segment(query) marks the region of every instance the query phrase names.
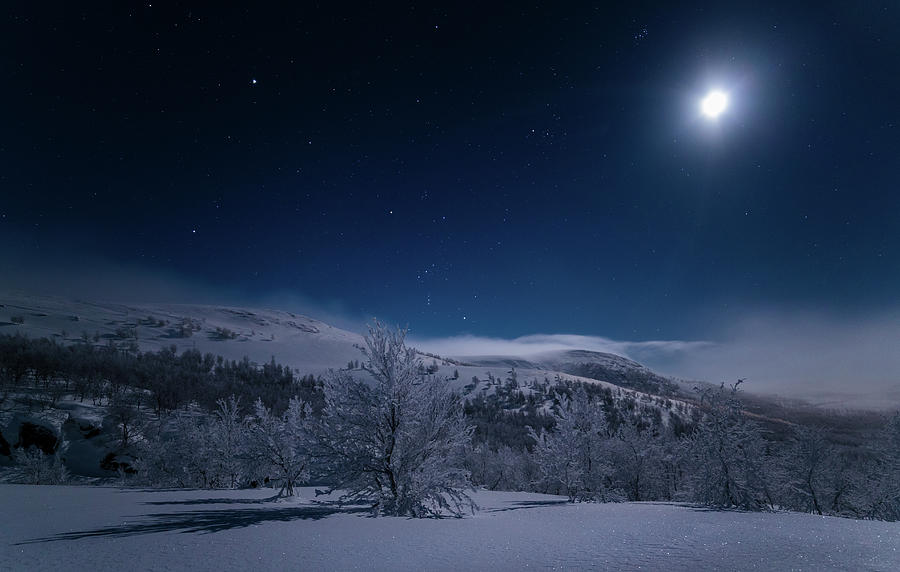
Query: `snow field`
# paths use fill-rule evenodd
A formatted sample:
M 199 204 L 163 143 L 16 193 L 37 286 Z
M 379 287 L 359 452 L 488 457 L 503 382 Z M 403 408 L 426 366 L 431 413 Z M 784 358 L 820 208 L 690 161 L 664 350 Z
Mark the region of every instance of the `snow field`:
M 423 519 L 372 517 L 363 507 L 339 507 L 326 497 L 316 497 L 313 488 L 303 488 L 300 497 L 281 502 L 266 501 L 272 490 L 210 491 L 144 490 L 92 487 L 1 485 L 0 494 L 3 518 L 0 528 L 0 570 L 178 570 L 518 570 L 522 569 L 699 570 L 900 570 L 900 524 L 785 513 L 772 514 L 712 511 L 681 505 L 656 503 L 568 504 L 560 497 L 536 494 L 479 491 L 473 495 L 481 510 L 467 518 Z

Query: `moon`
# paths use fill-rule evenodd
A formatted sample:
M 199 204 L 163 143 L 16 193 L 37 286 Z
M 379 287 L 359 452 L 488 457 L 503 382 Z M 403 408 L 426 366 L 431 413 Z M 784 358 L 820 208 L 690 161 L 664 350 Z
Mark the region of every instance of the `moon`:
M 700 105 L 701 112 L 707 117 L 711 119 L 715 119 L 724 112 L 728 105 L 728 95 L 720 90 L 711 91 L 701 100 Z

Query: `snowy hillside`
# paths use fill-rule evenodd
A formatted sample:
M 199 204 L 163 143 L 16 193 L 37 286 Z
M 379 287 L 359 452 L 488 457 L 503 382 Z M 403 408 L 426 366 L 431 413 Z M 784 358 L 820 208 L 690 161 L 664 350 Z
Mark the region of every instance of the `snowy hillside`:
M 588 379 L 610 382 L 620 386 L 660 395 L 674 395 L 678 393 L 679 386 L 671 380 L 630 359 L 615 354 L 585 350 L 561 350 L 541 353 L 530 356 L 453 356 L 464 362 L 485 366 L 540 370 L 560 372 Z
M 123 349 L 154 352 L 174 345 L 179 352 L 195 350 L 237 361 L 247 357 L 252 364 L 263 365 L 273 360 L 294 370 L 296 377 L 325 374 L 329 369 L 346 369 L 353 362 L 353 375 L 362 379 L 368 376 L 359 366 L 363 336 L 337 328 L 313 318 L 279 310 L 196 305 L 100 303 L 48 297 L 4 295 L 0 297 L 0 334 L 22 334 L 33 339 L 45 338 L 91 350 L 111 345 Z M 465 399 L 500 412 L 521 413 L 526 402 L 532 403 L 532 412 L 549 413 L 555 396 L 546 389 L 560 382 L 584 382 L 598 387 L 627 410 L 667 425 L 674 414 L 686 415 L 693 406 L 632 382 L 653 374 L 639 364 L 618 356 L 588 352 L 562 352 L 540 356 L 540 361 L 515 361 L 511 358 L 457 360 L 421 354 L 428 375 L 448 378 L 450 387 Z M 10 465 L 13 447 L 41 440 L 47 454 L 66 444 L 65 466 L 77 476 L 110 477 L 116 473 L 108 462 L 124 442 L 120 429 L 121 421 L 109 407 L 109 399 L 84 399 L 85 395 L 61 388 L 59 395 L 35 397 L 35 386 L 5 394 L 0 409 L 0 465 Z M 144 398 L 143 415 L 149 416 L 152 408 L 165 409 L 162 403 L 178 404 L 169 390 L 159 386 Z M 606 369 L 585 371 L 585 376 L 578 375 L 582 363 L 591 363 Z M 146 390 L 166 374 L 151 375 L 142 387 Z M 194 392 L 184 399 L 198 399 L 199 383 L 192 377 Z M 246 382 L 228 391 L 239 395 L 249 387 Z M 215 394 L 208 400 L 207 407 L 217 398 L 228 394 Z M 260 395 L 247 395 L 244 403 L 254 401 Z
M 31 337 L 46 337 L 63 342 L 77 342 L 85 336 L 93 343 L 137 344 L 140 349 L 153 351 L 173 345 L 180 351 L 194 349 L 237 360 L 247 357 L 253 362 L 264 363 L 274 358 L 279 362 L 299 369 L 306 373 L 322 373 L 328 369 L 345 366 L 350 359 L 360 359 L 360 352 L 354 345 L 362 343 L 361 335 L 336 328 L 318 320 L 285 311 L 214 306 L 171 304 L 125 304 L 76 301 L 50 297 L 0 295 L 0 333 L 10 334 L 20 332 Z
M 123 347 L 133 343 L 143 351 L 154 351 L 174 345 L 179 351 L 194 349 L 236 361 L 247 357 L 256 364 L 268 363 L 272 358 L 302 374 L 323 374 L 329 369 L 339 369 L 362 357 L 358 346 L 363 343 L 362 335 L 337 328 L 316 319 L 280 310 L 181 304 L 128 304 L 93 302 L 52 297 L 5 294 L 0 293 L 0 334 L 22 333 L 30 337 L 45 337 L 65 343 L 75 343 L 86 339 L 91 343 L 102 345 L 110 342 Z M 620 386 L 638 390 L 629 394 L 639 398 L 641 392 L 650 393 L 653 387 L 639 387 L 621 382 L 629 377 L 663 379 L 636 362 L 613 354 L 584 351 L 565 351 L 518 358 L 514 356 L 474 357 L 458 356 L 458 360 L 449 361 L 423 356 L 425 364 L 437 366 L 436 374 L 455 378 L 452 384 L 455 389 L 465 392 L 473 377 L 505 379 L 511 367 L 517 368 L 520 382 L 553 380 L 559 375 L 571 380 Z M 479 391 L 491 391 L 490 386 L 481 385 Z
M 144 570 L 517 570 L 528 568 L 632 570 L 900 570 L 900 527 L 895 523 L 853 520 L 792 513 L 753 513 L 711 510 L 664 503 L 568 504 L 560 497 L 530 493 L 476 492 L 475 499 L 482 509 L 474 515 L 458 519 L 371 518 L 361 507 L 341 507 L 305 488 L 300 497 L 286 502 L 265 502 L 272 490 L 212 491 L 158 491 L 93 487 L 63 487 L 0 485 L 0 502 L 7 516 L 0 530 L 0 569 L 12 571 L 137 569 Z

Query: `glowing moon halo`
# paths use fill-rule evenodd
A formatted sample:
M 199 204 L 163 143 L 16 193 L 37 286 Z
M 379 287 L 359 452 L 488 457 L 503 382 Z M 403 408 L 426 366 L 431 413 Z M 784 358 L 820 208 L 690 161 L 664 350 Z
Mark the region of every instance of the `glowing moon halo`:
M 726 93 L 718 90 L 714 90 L 710 92 L 701 100 L 700 105 L 701 112 L 710 119 L 714 119 L 724 112 L 728 104 L 728 97 Z

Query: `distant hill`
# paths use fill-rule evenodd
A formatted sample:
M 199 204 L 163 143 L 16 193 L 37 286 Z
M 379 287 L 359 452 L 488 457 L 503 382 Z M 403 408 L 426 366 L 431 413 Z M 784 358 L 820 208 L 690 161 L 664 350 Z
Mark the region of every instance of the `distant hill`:
M 609 383 L 622 387 L 663 396 L 675 396 L 679 394 L 679 385 L 669 378 L 656 373 L 639 363 L 625 357 L 613 354 L 586 350 L 562 350 L 529 356 L 453 356 L 462 362 L 487 367 L 494 367 L 552 371 Z
M 149 351 L 174 346 L 180 351 L 192 349 L 238 361 L 246 357 L 256 364 L 268 363 L 272 358 L 305 374 L 323 374 L 329 369 L 345 368 L 352 361 L 361 360 L 362 335 L 337 328 L 314 318 L 280 310 L 209 305 L 180 304 L 106 303 L 42 296 L 0 294 L 0 334 L 22 333 L 31 337 L 46 337 L 64 343 L 89 342 L 97 345 L 109 344 Z M 424 363 L 437 368 L 436 373 L 452 376 L 458 373 L 461 381 L 468 382 L 472 376 L 483 377 L 489 374 L 502 379 L 514 366 L 523 378 L 554 379 L 559 373 L 658 395 L 673 396 L 677 386 L 670 380 L 634 361 L 618 355 L 582 350 L 570 350 L 546 353 L 531 357 L 503 356 L 462 357 L 454 359 L 423 354 Z
M 238 361 L 245 358 L 259 367 L 273 360 L 293 369 L 299 376 L 326 374 L 330 369 L 349 369 L 361 379 L 368 375 L 358 367 L 363 358 L 360 347 L 364 342 L 361 334 L 346 331 L 310 317 L 279 310 L 191 304 L 131 304 L 95 302 L 18 294 L 0 294 L 0 334 L 22 334 L 32 338 L 47 338 L 63 344 L 86 344 L 152 353 L 175 345 L 178 354 L 191 349 Z M 444 376 L 483 422 L 519 432 L 534 414 L 549 411 L 556 397 L 549 387 L 571 387 L 580 382 L 591 385 L 591 391 L 605 399 L 609 408 L 671 426 L 696 416 L 697 405 L 690 387 L 656 373 L 636 361 L 614 354 L 574 349 L 523 356 L 442 356 L 423 353 L 423 376 Z M 793 424 L 832 427 L 833 441 L 848 445 L 860 444 L 881 420 L 874 412 L 836 413 L 798 402 L 787 402 L 773 397 L 746 395 L 747 412 L 762 421 L 773 438 L 782 439 Z M 29 411 L 29 395 L 14 396 L 0 406 L 0 434 L 7 434 L 8 445 L 20 438 L 25 422 L 46 427 L 57 437 L 73 427 L 116 427 L 106 409 L 68 399 L 36 417 Z M 109 453 L 107 445 L 84 452 L 90 439 L 72 434 L 72 456 L 91 460 L 88 464 L 96 468 L 96 458 Z M 113 431 L 103 431 L 111 442 Z
M 566 350 L 543 355 L 538 362 L 541 367 L 588 378 L 606 381 L 620 386 L 658 395 L 673 396 L 679 394 L 679 386 L 669 378 L 656 373 L 639 363 L 627 358 L 614 354 L 584 350 Z
M 154 351 L 174 345 L 181 351 L 192 349 L 236 360 L 246 357 L 258 364 L 267 363 L 274 357 L 277 361 L 308 373 L 320 374 L 331 368 L 345 367 L 350 360 L 362 357 L 356 346 L 364 342 L 361 335 L 343 330 L 309 317 L 280 310 L 185 304 L 129 304 L 97 302 L 50 297 L 0 294 L 0 334 L 22 333 L 31 337 L 46 337 L 64 343 L 73 343 L 87 340 L 94 344 L 135 345 L 142 351 Z

